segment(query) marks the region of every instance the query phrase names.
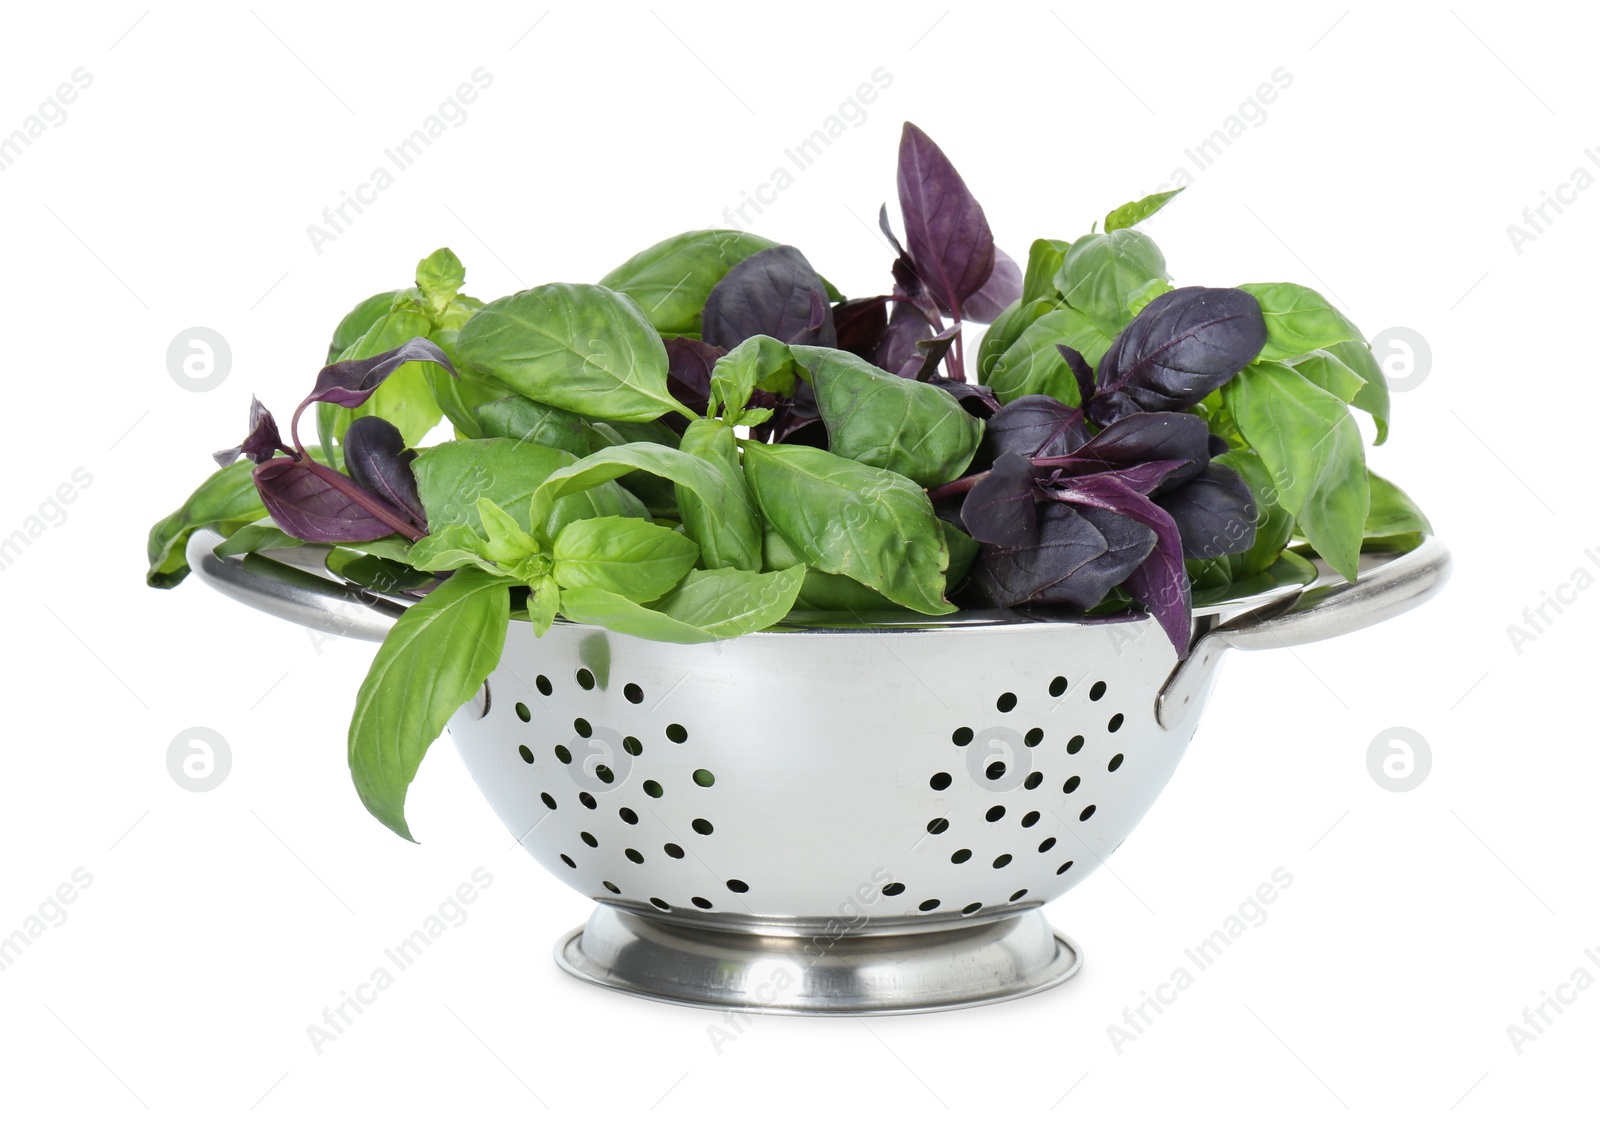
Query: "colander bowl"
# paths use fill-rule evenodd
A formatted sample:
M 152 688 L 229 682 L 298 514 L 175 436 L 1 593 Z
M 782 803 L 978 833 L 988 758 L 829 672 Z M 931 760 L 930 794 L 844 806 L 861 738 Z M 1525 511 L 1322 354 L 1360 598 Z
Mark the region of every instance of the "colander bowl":
M 1051 929 L 1040 909 L 1102 865 L 1152 806 L 1192 737 L 1225 649 L 1274 647 L 1335 636 L 1402 612 L 1436 591 L 1448 572 L 1449 553 L 1433 538 L 1404 555 L 1370 558 L 1357 584 L 1334 578 L 1200 611 L 1189 655 L 1182 660 L 1148 617 L 1087 624 L 1000 612 L 849 626 L 792 626 L 701 646 L 668 645 L 561 621 L 540 639 L 526 622 L 512 622 L 500 664 L 448 728 L 472 777 L 512 836 L 552 874 L 599 905 L 587 924 L 559 940 L 555 960 L 569 973 L 606 987 L 672 1002 L 775 1012 L 865 1014 L 923 1011 L 1010 999 L 1059 984 L 1080 967 L 1079 948 Z M 262 558 L 218 558 L 198 534 L 189 561 L 203 579 L 251 605 L 332 632 L 380 638 L 400 608 L 380 598 Z

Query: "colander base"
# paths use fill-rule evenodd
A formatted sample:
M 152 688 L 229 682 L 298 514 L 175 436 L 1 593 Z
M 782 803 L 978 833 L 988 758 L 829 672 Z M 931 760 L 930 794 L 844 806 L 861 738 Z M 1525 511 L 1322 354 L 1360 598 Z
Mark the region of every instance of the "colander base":
M 838 937 L 756 935 L 704 929 L 658 920 L 601 904 L 586 925 L 565 935 L 555 946 L 555 961 L 569 974 L 599 986 L 668 1003 L 752 1013 L 807 1015 L 885 1015 L 935 1011 L 1000 1002 L 1044 991 L 1070 978 L 1081 967 L 1081 953 L 1074 943 L 1051 928 L 1038 908 L 997 920 L 926 932 Z

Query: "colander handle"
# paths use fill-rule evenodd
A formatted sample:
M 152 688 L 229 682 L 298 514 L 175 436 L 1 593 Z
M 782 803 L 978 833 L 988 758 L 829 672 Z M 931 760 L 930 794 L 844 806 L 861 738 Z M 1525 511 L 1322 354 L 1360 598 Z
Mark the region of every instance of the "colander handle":
M 1340 636 L 1371 626 L 1408 611 L 1435 595 L 1447 580 L 1453 563 L 1448 549 L 1437 537 L 1427 536 L 1414 549 L 1362 571 L 1355 583 L 1342 579 L 1314 584 L 1297 597 L 1241 614 L 1207 632 L 1196 641 L 1187 658 L 1176 668 L 1157 699 L 1157 721 L 1164 727 L 1172 727 L 1203 690 L 1203 683 L 1224 649 L 1256 650 L 1284 648 Z
M 241 603 L 288 621 L 338 636 L 381 642 L 405 608 L 355 585 L 339 583 L 261 555 L 222 557 L 213 552 L 223 539 L 213 531 L 195 531 L 185 551 L 190 569 L 207 584 Z
M 1360 573 L 1355 583 L 1340 579 L 1325 585 L 1315 584 L 1286 604 L 1273 604 L 1235 618 L 1213 630 L 1200 641 L 1221 641 L 1231 648 L 1245 650 L 1274 649 L 1324 640 L 1360 630 L 1409 611 L 1438 592 L 1448 577 L 1452 561 L 1448 549 L 1437 537 L 1427 536 L 1415 548 Z

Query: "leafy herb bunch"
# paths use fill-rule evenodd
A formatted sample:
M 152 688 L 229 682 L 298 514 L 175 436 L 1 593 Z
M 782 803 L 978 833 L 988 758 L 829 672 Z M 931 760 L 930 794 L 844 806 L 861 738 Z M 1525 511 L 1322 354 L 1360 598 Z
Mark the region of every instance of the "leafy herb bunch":
M 1351 404 L 1373 416 L 1378 443 L 1387 437 L 1389 403 L 1383 374 L 1354 325 L 1313 290 L 1289 283 L 1173 288 L 1157 245 L 1136 227 L 1177 193 L 1157 194 L 1111 211 L 1100 228 L 1073 241 L 1036 240 L 1023 267 L 996 247 L 984 212 L 938 145 L 907 123 L 897 167 L 903 241 L 880 209 L 880 226 L 894 250 L 889 293 L 846 300 L 797 249 L 739 230 L 692 231 L 648 248 L 592 284 L 545 284 L 486 303 L 461 293 L 466 271 L 447 248 L 420 262 L 414 286 L 365 299 L 335 329 L 325 365 L 283 435 L 270 411 L 252 401 L 247 437 L 216 457 L 221 467 L 149 535 L 150 584 L 172 588 L 186 575 L 185 543 L 202 526 L 222 532 L 224 556 L 324 542 L 335 575 L 408 603 L 362 684 L 348 738 L 351 773 L 369 811 L 406 838 L 404 796 L 426 749 L 497 664 L 511 619 L 526 619 L 540 636 L 560 617 L 664 642 L 708 642 L 773 627 L 798 609 L 851 612 L 866 625 L 885 611 L 943 615 L 965 606 L 1070 609 L 1090 615 L 1148 610 L 1183 655 L 1195 589 L 1221 594 L 1271 569 L 1310 570 L 1310 551 L 1353 580 L 1363 542 L 1427 532 L 1426 519 L 1397 488 L 1369 472 Z M 989 323 L 968 381 L 962 327 Z M 307 450 L 298 429 L 313 405 L 318 438 Z M 421 446 L 444 420 L 456 438 Z

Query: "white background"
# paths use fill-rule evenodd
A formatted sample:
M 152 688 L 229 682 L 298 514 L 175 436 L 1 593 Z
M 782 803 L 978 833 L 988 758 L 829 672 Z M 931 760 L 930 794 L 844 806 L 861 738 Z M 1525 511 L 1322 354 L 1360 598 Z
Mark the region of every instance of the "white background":
M 1595 503 L 1592 268 L 1600 190 L 1587 190 L 1519 253 L 1506 231 L 1600 146 L 1592 82 L 1595 28 L 1568 10 L 1315 5 L 666 5 L 300 5 L 10 6 L 0 78 L 0 134 L 18 126 L 79 66 L 93 83 L 0 177 L 8 402 L 0 537 L 19 527 L 79 467 L 94 481 L 1 577 L 7 626 L 5 766 L 0 784 L 0 935 L 25 921 L 79 867 L 94 881 L 0 977 L 0 1111 L 15 1117 L 434 1115 L 767 1114 L 964 1111 L 1150 1116 L 1205 1104 L 1234 1116 L 1504 1116 L 1590 1104 L 1600 993 L 1587 988 L 1519 1055 L 1506 1028 L 1600 953 L 1592 696 L 1600 595 L 1585 591 L 1519 649 L 1506 630 L 1581 568 L 1600 575 Z M 142 586 L 144 533 L 208 472 L 207 452 L 239 440 L 252 391 L 284 416 L 310 383 L 337 318 L 360 297 L 406 284 L 417 258 L 447 243 L 468 263 L 470 292 L 489 298 L 545 280 L 591 280 L 660 236 L 713 224 L 881 66 L 893 83 L 753 227 L 798 246 L 848 293 L 880 290 L 889 257 L 866 225 L 892 190 L 900 122 L 912 118 L 945 147 L 985 206 L 1001 245 L 1020 259 L 1034 236 L 1075 237 L 1112 206 L 1156 188 L 1280 66 L 1293 83 L 1151 226 L 1179 284 L 1294 279 L 1330 293 L 1368 333 L 1406 326 L 1431 344 L 1432 368 L 1394 403 L 1394 437 L 1370 461 L 1421 501 L 1458 558 L 1454 582 L 1434 603 L 1376 630 L 1292 652 L 1234 654 L 1180 774 L 1110 866 L 1047 912 L 1086 949 L 1082 974 L 1051 993 L 983 1010 L 866 1022 L 759 1019 L 718 1053 L 710 1014 L 612 996 L 559 974 L 548 951 L 591 907 L 511 847 L 451 750 L 436 750 L 413 789 L 411 847 L 368 819 L 351 791 L 342 746 L 349 704 L 373 648 L 349 639 L 325 644 L 191 584 L 166 594 Z M 479 866 L 495 877 L 467 918 L 319 1056 L 305 1030 Z M 305 231 L 480 66 L 494 78 L 466 115 L 320 254 Z M 1115 1049 L 1107 1031 L 1280 866 L 1294 885 L 1134 1042 Z M 231 745 L 232 771 L 215 791 L 191 794 L 168 777 L 168 743 L 192 725 L 214 729 Z M 198 324 L 229 340 L 233 364 L 219 388 L 196 394 L 168 375 L 168 343 Z M 1411 793 L 1388 792 L 1368 773 L 1369 744 L 1396 725 L 1431 745 L 1431 772 Z

